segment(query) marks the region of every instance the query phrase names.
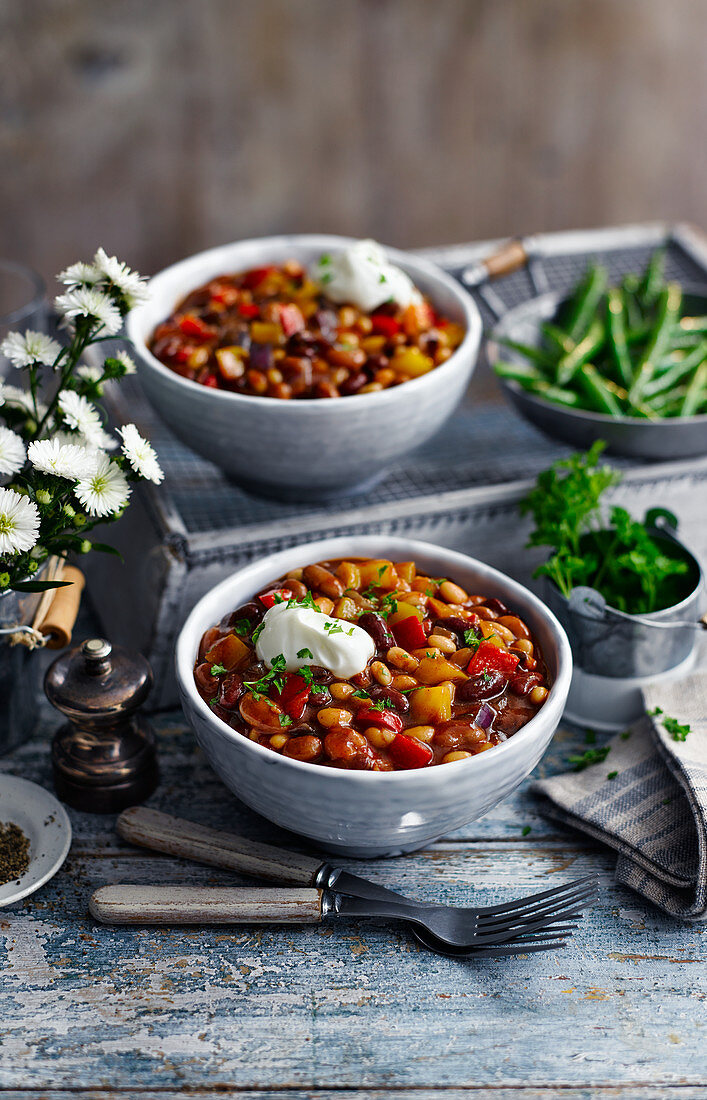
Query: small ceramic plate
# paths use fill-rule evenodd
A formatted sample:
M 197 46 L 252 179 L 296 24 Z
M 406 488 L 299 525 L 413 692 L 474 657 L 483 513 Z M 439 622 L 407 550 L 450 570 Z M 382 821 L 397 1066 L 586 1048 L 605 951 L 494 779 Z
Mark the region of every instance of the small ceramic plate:
M 19 826 L 30 841 L 30 863 L 26 872 L 18 879 L 14 879 L 0 886 L 0 908 L 9 905 L 34 892 L 50 879 L 59 870 L 67 855 L 71 841 L 71 825 L 65 809 L 52 794 L 36 784 L 11 775 L 0 774 L 0 821 L 4 824 L 11 822 Z

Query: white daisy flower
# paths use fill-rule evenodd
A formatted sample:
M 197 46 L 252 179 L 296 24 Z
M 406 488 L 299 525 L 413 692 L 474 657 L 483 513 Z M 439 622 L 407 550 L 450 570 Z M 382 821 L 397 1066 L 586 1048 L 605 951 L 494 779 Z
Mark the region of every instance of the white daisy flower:
M 157 484 L 163 480 L 164 475 L 157 459 L 157 455 L 150 443 L 142 437 L 134 424 L 128 424 L 116 430 L 123 440 L 122 450 L 133 470 L 142 477 Z
M 147 298 L 147 289 L 145 285 L 145 281 L 137 272 L 133 272 L 126 264 L 118 260 L 115 256 L 109 257 L 103 248 L 99 248 L 94 257 L 94 267 L 105 279 L 110 285 L 121 293 L 130 309 Z
M 34 416 L 34 409 L 30 393 L 18 387 L 0 381 L 0 404 L 21 408 L 26 413 Z M 37 410 L 40 417 L 44 416 L 47 411 L 47 406 L 38 400 L 37 405 Z
M 95 516 L 106 516 L 115 513 L 124 507 L 128 500 L 131 491 L 125 476 L 118 466 L 105 455 L 99 455 L 95 464 L 92 473 L 79 481 L 74 491 L 76 496 L 88 513 Z
M 81 286 L 73 289 L 55 299 L 55 305 L 58 311 L 64 315 L 65 319 L 70 320 L 79 316 L 92 318 L 99 322 L 98 330 L 108 335 L 116 335 L 122 325 L 122 319 L 119 311 L 107 294 L 94 287 Z
M 65 443 L 55 437 L 51 439 L 34 441 L 29 444 L 28 453 L 29 460 L 35 468 L 45 473 L 75 481 L 90 475 L 96 464 L 96 458 L 88 449 L 76 443 Z
M 58 397 L 58 405 L 62 412 L 65 424 L 71 429 L 78 432 L 88 440 L 99 432 L 103 431 L 100 415 L 95 406 L 85 397 L 72 390 L 62 390 Z
M 78 376 L 87 381 L 96 383 L 103 377 L 103 370 L 97 366 L 87 364 L 83 364 L 77 367 L 76 373 Z
M 58 281 L 70 287 L 76 288 L 80 286 L 91 286 L 100 280 L 101 274 L 93 265 L 82 262 L 77 262 L 61 272 L 57 277 Z
M 61 350 L 60 344 L 43 333 L 29 330 L 23 333 L 12 332 L 7 335 L 0 346 L 0 353 L 7 357 L 17 369 L 27 367 L 34 363 L 39 363 L 46 366 L 51 366 Z
M 124 351 L 119 351 L 115 357 L 120 361 L 124 368 L 125 376 L 127 376 L 135 374 L 137 369 L 133 360 L 129 354 Z
M 36 544 L 39 527 L 39 513 L 35 503 L 11 489 L 0 488 L 0 554 L 13 554 L 30 550 Z
M 0 426 L 0 475 L 12 476 L 20 470 L 25 462 L 26 454 L 24 442 L 20 436 L 5 426 Z

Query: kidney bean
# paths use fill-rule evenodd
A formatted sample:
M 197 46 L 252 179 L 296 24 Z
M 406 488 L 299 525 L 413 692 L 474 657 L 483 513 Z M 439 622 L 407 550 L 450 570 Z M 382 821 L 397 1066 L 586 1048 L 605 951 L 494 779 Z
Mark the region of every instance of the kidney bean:
M 194 673 L 194 677 L 198 686 L 203 693 L 213 696 L 218 688 L 218 682 L 211 672 L 211 666 L 208 662 L 196 666 Z
M 372 377 L 380 370 L 388 368 L 390 361 L 389 357 L 383 354 L 373 354 L 368 357 L 365 364 L 365 370 L 369 372 L 370 376 Z
M 537 672 L 522 672 L 515 675 L 510 679 L 509 684 L 510 689 L 516 694 L 522 696 L 527 696 L 534 687 L 542 684 L 542 678 Z
M 389 702 L 393 709 L 402 713 L 406 713 L 409 709 L 409 702 L 406 696 L 395 688 L 376 685 L 369 688 L 369 694 L 374 701 L 385 699 Z
M 330 685 L 334 679 L 334 674 L 321 666 L 313 665 L 310 666 L 315 684 Z
M 241 675 L 236 673 L 232 673 L 225 677 L 221 684 L 219 701 L 222 706 L 228 709 L 232 709 L 235 707 L 245 691 L 242 680 Z
M 352 395 L 359 392 L 362 387 L 369 381 L 368 377 L 364 371 L 361 370 L 354 373 L 350 374 L 348 378 L 341 384 L 340 389 L 341 394 L 345 396 Z
M 499 615 L 508 615 L 509 613 L 508 609 L 504 603 L 498 599 L 492 597 L 483 600 L 484 605 Z
M 370 635 L 376 645 L 377 650 L 382 651 L 386 651 L 395 644 L 393 636 L 387 623 L 383 617 L 375 612 L 365 612 L 358 620 L 358 625 Z
M 249 622 L 251 631 L 261 621 L 265 613 L 265 608 L 258 602 L 254 601 L 250 601 L 235 610 L 226 620 L 226 625 L 230 628 L 235 627 L 240 621 L 245 619 Z
M 456 698 L 459 702 L 475 702 L 494 697 L 503 691 L 505 684 L 505 678 L 500 671 L 495 670 L 477 675 L 471 676 L 457 687 Z
M 481 634 L 480 630 L 467 620 L 456 615 L 451 617 L 442 619 L 437 621 L 443 624 L 443 627 L 459 636 L 460 641 L 464 641 L 464 632 L 470 629 L 474 632 L 475 637 L 480 638 Z

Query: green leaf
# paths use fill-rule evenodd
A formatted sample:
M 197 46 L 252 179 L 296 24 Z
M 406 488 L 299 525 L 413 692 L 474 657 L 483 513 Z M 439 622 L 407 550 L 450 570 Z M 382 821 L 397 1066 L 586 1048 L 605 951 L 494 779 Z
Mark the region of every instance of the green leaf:
M 118 557 L 124 565 L 124 558 L 120 551 L 111 545 L 97 542 L 92 542 L 91 546 L 93 550 L 114 555 Z
M 41 592 L 70 585 L 74 582 L 68 581 L 26 581 L 24 582 L 16 582 L 12 587 L 13 590 L 23 592 Z

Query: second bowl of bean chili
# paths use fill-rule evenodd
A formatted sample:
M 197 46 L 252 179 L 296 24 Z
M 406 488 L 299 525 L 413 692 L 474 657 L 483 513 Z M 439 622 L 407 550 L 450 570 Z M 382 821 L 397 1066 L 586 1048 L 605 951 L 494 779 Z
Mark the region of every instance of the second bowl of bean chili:
M 189 257 L 151 279 L 149 301 L 130 314 L 127 329 L 137 351 L 142 384 L 159 414 L 186 444 L 216 464 L 247 489 L 283 499 L 324 499 L 359 491 L 383 477 L 388 468 L 435 434 L 461 400 L 476 362 L 481 334 L 479 311 L 466 291 L 450 277 L 424 259 L 386 248 L 385 259 L 408 276 L 419 294 L 404 307 L 387 300 L 368 310 L 344 301 L 333 302 L 326 295 L 326 283 L 315 284 L 310 274 L 321 257 L 334 259 L 356 242 L 346 238 L 313 235 L 270 238 L 240 242 Z
M 186 713 L 215 770 L 239 797 L 281 825 L 336 849 L 372 854 L 411 849 L 486 812 L 520 782 L 537 761 L 559 721 L 572 673 L 567 637 L 548 609 L 527 590 L 489 567 L 454 552 L 405 539 L 367 537 L 329 540 L 277 554 L 229 579 L 201 600 L 180 635 L 177 657 L 178 679 Z

